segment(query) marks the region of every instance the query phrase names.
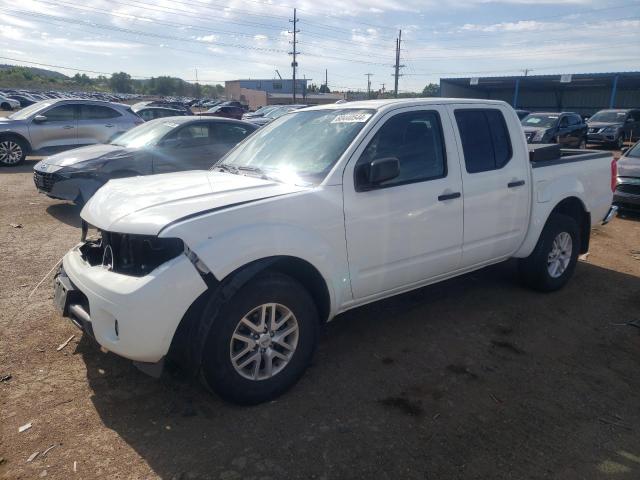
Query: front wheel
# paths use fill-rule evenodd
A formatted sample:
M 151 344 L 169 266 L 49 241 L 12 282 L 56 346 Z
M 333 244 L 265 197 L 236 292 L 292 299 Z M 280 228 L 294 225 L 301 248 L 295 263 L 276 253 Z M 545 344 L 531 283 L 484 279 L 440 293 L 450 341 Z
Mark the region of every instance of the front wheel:
M 206 344 L 201 373 L 204 384 L 223 398 L 234 403 L 249 405 L 268 401 L 283 393 L 297 382 L 310 363 L 316 347 L 319 327 L 317 309 L 309 293 L 299 282 L 281 273 L 263 273 L 247 283 L 222 307 L 213 322 Z M 213 299 L 202 315 L 211 315 L 215 301 Z
M 519 273 L 524 284 L 536 290 L 548 292 L 557 290 L 563 287 L 573 275 L 577 261 L 580 245 L 579 229 L 575 220 L 571 217 L 561 214 L 551 214 L 542 232 L 534 251 L 526 258 L 519 260 Z
M 0 166 L 15 166 L 23 162 L 26 157 L 28 147 L 24 141 L 18 138 L 7 136 L 9 137 L 0 138 Z

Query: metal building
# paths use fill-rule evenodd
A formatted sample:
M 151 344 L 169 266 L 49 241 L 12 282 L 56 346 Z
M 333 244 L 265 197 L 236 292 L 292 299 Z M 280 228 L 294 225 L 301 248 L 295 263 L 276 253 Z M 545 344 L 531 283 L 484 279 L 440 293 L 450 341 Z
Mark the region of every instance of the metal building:
M 609 73 L 537 75 L 501 77 L 447 78 L 440 79 L 440 93 L 442 97 L 496 99 L 506 101 L 515 108 L 533 111 L 571 111 L 584 115 L 590 115 L 601 109 L 612 108 L 640 108 L 640 72 L 615 72 Z

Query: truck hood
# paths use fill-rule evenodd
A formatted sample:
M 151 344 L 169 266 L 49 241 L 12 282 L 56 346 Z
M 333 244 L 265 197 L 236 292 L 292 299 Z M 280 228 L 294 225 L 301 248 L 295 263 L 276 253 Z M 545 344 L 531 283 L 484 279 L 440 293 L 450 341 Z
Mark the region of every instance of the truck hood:
M 618 176 L 623 177 L 635 177 L 640 179 L 640 157 L 623 156 L 618 160 L 617 165 Z
M 182 219 L 273 197 L 290 194 L 309 189 L 304 187 L 276 182 L 259 178 L 214 171 L 189 171 L 183 172 L 112 180 L 96 192 L 81 212 L 81 217 L 89 224 L 106 231 L 133 234 L 157 235 L 166 225 Z
M 48 157 L 42 161 L 43 164 L 61 166 L 68 166 L 83 162 L 88 160 L 92 160 L 102 158 L 119 158 L 125 156 L 130 156 L 135 149 L 128 149 L 114 145 L 106 144 L 98 144 L 74 149 L 56 154 Z

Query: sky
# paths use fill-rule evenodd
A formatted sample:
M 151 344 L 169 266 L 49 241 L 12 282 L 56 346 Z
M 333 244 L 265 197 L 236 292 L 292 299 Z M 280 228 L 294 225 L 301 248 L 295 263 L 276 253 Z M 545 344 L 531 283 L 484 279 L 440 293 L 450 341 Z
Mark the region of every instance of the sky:
M 43 66 L 69 75 L 86 72 L 90 77 L 124 70 L 135 78 L 169 75 L 203 83 L 217 83 L 240 78 L 277 78 L 277 70 L 283 78 L 291 78 L 292 22 L 294 6 L 297 10 L 298 75 L 321 85 L 327 69 L 330 90 L 367 90 L 367 73 L 371 73 L 371 89 L 393 89 L 393 70 L 397 33 L 402 29 L 400 91 L 420 91 L 427 84 L 448 77 L 519 75 L 577 73 L 640 70 L 640 1 L 564 0 L 361 0 L 329 2 L 302 0 L 41 0 L 0 0 L 0 63 Z

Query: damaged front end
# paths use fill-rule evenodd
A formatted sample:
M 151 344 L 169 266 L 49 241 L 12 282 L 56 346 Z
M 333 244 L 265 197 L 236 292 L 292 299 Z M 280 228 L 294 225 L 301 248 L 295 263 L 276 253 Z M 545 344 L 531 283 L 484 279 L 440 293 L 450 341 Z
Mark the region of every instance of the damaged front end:
M 144 276 L 166 262 L 185 252 L 185 247 L 182 239 L 172 238 L 161 238 L 151 235 L 128 234 L 98 230 L 97 234 L 88 238 L 88 224 L 83 220 L 82 225 L 82 239 L 84 243 L 80 248 L 82 258 L 91 266 L 101 265 L 107 269 L 116 273 L 138 277 Z

